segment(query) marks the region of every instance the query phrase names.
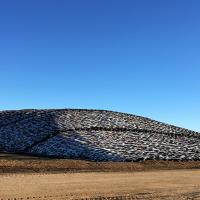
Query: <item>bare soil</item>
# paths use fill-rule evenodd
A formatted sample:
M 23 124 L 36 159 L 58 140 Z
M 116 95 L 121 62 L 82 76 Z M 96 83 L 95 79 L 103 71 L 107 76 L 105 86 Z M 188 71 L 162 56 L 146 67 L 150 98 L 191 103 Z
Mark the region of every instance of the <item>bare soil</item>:
M 50 173 L 74 172 L 127 172 L 144 171 L 161 170 L 184 169 L 200 169 L 200 161 L 189 161 L 191 162 L 183 161 L 180 162 L 176 161 L 159 161 L 149 160 L 141 162 L 94 162 L 82 160 L 58 159 L 54 159 L 37 157 L 24 155 L 9 154 L 1 153 L 0 156 L 0 174 L 5 173 L 26 173 L 30 172 L 31 173 L 35 172 Z
M 168 199 L 172 200 L 200 199 L 200 161 L 190 162 L 160 161 L 130 162 L 123 163 L 117 162 L 95 162 L 79 160 L 39 158 L 31 156 L 11 154 L 6 154 L 0 153 L 0 200 L 19 200 L 32 199 L 49 200 L 80 199 L 99 200 L 108 199 L 112 200 L 133 199 L 149 200 Z
M 42 199 L 47 200 L 82 199 L 93 199 L 97 200 L 108 199 L 182 199 L 200 199 L 200 170 L 164 170 L 156 172 L 155 171 L 141 172 L 101 172 L 79 173 L 40 174 L 39 173 L 33 174 L 5 174 L 0 176 L 0 200 L 6 200 Z

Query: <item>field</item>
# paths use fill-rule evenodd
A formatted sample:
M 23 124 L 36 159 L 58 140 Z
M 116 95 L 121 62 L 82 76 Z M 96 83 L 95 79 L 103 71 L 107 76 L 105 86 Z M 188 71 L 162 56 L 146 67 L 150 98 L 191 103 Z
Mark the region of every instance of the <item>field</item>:
M 139 163 L 111 163 L 113 162 L 103 163 L 91 162 L 87 161 L 56 159 L 47 159 L 27 156 L 8 154 L 0 154 L 0 200 L 15 200 L 36 199 L 53 200 L 76 199 L 93 199 L 97 200 L 108 199 L 112 200 L 129 199 L 144 199 L 148 200 L 153 199 L 181 199 L 200 199 L 200 162 L 195 162 L 151 161 L 147 161 Z
M 200 161 L 181 162 L 175 161 L 157 161 L 149 160 L 142 162 L 94 162 L 82 160 L 59 159 L 55 159 L 36 157 L 24 155 L 6 154 L 0 153 L 0 174 L 9 173 L 33 173 L 37 172 L 46 173 L 55 173 L 78 172 L 131 172 L 142 171 L 163 170 L 186 169 L 200 169 Z
M 1 175 L 0 188 L 1 199 L 5 200 L 22 199 L 47 199 L 51 200 L 76 199 L 83 199 L 87 198 L 94 199 L 104 199 L 109 197 L 109 199 L 200 199 L 200 170 L 173 170 L 169 171 L 147 172 L 110 172 L 70 173 L 46 174 L 9 174 Z

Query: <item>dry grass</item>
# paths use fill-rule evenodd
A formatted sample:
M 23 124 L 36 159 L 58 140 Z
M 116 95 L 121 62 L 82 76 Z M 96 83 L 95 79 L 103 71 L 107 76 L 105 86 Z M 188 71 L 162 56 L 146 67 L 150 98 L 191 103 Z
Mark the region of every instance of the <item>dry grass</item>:
M 128 172 L 110 172 L 70 173 L 48 174 L 5 174 L 0 176 L 0 199 L 4 200 L 13 199 L 11 200 L 37 199 L 48 200 L 81 199 L 101 200 L 106 199 L 116 200 L 127 199 L 148 199 L 146 200 L 155 199 L 200 199 L 200 170 L 164 170 L 157 172 L 153 171 L 132 173 Z
M 200 169 L 200 161 L 183 162 L 171 161 L 155 161 L 133 162 L 93 162 L 80 160 L 60 159 L 56 159 L 40 158 L 36 157 L 26 156 L 11 154 L 0 154 L 0 173 L 9 173 L 13 172 L 17 173 L 22 172 L 20 173 L 29 172 L 95 172 L 99 171 L 104 172 L 126 172 L 158 170 L 184 169 Z
M 78 160 L 52 159 L 34 157 L 11 154 L 0 154 L 0 200 L 22 200 L 26 199 L 55 200 L 77 199 L 100 200 L 120 200 L 125 199 L 129 200 L 134 199 L 158 200 L 162 199 L 167 200 L 184 200 L 189 199 L 200 200 L 200 170 L 200 162 L 152 161 L 147 161 L 139 163 L 135 162 L 128 162 L 124 163 L 116 162 L 93 162 Z M 69 172 L 77 172 L 75 173 L 67 173 Z

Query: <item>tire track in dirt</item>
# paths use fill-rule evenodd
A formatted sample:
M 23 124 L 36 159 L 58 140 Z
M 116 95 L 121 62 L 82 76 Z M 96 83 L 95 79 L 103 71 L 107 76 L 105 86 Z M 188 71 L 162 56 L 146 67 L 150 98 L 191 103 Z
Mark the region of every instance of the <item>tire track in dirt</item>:
M 75 198 L 71 196 L 67 195 L 55 195 L 37 196 L 31 196 L 20 198 L 21 197 L 15 198 L 1 198 L 0 200 L 43 200 L 137 200 L 135 199 L 140 200 L 176 200 L 190 200 L 188 199 L 195 200 L 199 200 L 200 198 L 200 192 L 198 192 L 194 191 L 194 192 L 180 194 L 174 195 L 163 195 L 160 193 L 139 193 L 126 195 L 110 196 L 103 196 L 89 197 Z

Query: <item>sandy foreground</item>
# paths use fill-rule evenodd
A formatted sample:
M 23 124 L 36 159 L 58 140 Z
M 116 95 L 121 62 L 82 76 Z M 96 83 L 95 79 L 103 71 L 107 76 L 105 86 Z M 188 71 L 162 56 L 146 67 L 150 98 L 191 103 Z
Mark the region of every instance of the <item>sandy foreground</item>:
M 35 199 L 47 199 L 51 200 L 68 199 L 92 198 L 101 199 L 105 198 L 114 199 L 200 199 L 200 170 L 164 170 L 166 171 L 126 172 L 98 172 L 76 173 L 71 173 L 37 174 L 39 173 L 32 174 L 28 173 L 10 174 L 0 174 L 0 200 Z

